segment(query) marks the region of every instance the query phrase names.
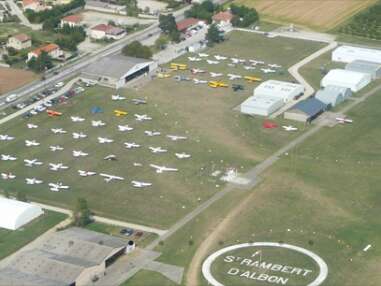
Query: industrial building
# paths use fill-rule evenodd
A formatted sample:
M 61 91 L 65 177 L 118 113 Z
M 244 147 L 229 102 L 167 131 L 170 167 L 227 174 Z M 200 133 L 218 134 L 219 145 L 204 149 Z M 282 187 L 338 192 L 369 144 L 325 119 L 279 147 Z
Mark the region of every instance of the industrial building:
M 317 117 L 326 110 L 326 106 L 324 103 L 317 99 L 313 97 L 300 101 L 284 113 L 284 118 L 286 119 L 293 120 L 306 123 L 309 123 Z
M 157 62 L 150 60 L 138 58 L 127 57 L 120 54 L 102 58 L 98 61 L 86 67 L 81 74 L 81 78 L 86 81 L 96 82 L 101 85 L 117 89 L 122 87 L 134 79 L 144 75 L 147 75 L 152 72 L 157 68 Z
M 267 96 L 281 98 L 285 103 L 292 100 L 297 97 L 302 95 L 304 93 L 304 89 L 303 85 L 284 81 L 273 80 L 269 80 L 260 84 L 254 91 L 254 96 Z
M 15 200 L 0 197 L 0 228 L 4 228 L 10 230 L 16 230 L 43 214 L 43 210 L 39 206 L 32 204 Z
M 118 238 L 81 228 L 72 227 L 65 230 L 56 232 L 48 235 L 32 249 L 21 251 L 5 265 L 0 268 L 0 285 L 11 285 L 68 286 L 92 285 L 101 277 L 105 275 L 106 268 L 112 264 L 117 258 L 126 253 L 127 241 Z
M 352 62 L 347 64 L 345 68 L 346 70 L 364 73 L 370 75 L 372 80 L 377 79 L 381 77 L 381 63 L 378 63 L 360 60 L 356 60 Z
M 349 46 L 341 46 L 337 48 L 332 52 L 332 61 L 337 62 L 341 62 L 348 63 L 352 62 L 356 60 L 368 61 L 370 62 L 381 63 L 381 50 L 357 47 Z
M 240 105 L 240 109 L 241 113 L 251 115 L 269 116 L 271 114 L 281 108 L 284 104 L 283 100 L 281 98 L 272 96 L 263 96 L 259 95 L 257 96 L 252 96 L 247 99 Z
M 368 74 L 357 72 L 341 69 L 333 69 L 328 72 L 324 77 L 321 82 L 321 86 L 324 87 L 330 86 L 330 85 L 343 87 L 350 88 L 353 92 L 357 92 L 363 88 L 371 82 L 371 76 Z
M 325 88 L 320 90 L 316 93 L 315 98 L 327 105 L 327 107 L 334 107 L 342 102 L 352 95 L 351 89 L 347 88 L 348 87 L 332 86 L 326 86 Z

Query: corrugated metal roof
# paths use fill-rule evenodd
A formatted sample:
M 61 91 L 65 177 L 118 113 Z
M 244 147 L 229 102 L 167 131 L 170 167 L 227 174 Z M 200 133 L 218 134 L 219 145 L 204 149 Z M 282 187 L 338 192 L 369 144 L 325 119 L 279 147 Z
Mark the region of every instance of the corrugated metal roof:
M 319 113 L 326 108 L 326 105 L 324 103 L 317 99 L 312 97 L 305 100 L 299 102 L 293 106 L 290 110 L 296 109 L 301 111 L 305 113 L 310 116 L 314 116 Z
M 352 62 L 347 64 L 345 68 L 347 70 L 360 72 L 369 73 L 373 73 L 379 71 L 377 70 L 381 70 L 381 64 L 367 61 L 360 60 L 356 60 Z

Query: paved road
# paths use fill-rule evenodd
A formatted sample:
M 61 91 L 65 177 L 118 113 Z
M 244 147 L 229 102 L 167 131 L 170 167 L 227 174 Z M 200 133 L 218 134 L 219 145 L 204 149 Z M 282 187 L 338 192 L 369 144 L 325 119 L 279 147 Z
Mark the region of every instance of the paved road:
M 38 24 L 31 24 L 27 18 L 25 16 L 22 11 L 13 0 L 6 0 L 6 1 L 9 5 L 12 11 L 12 14 L 17 16 L 19 19 L 21 24 L 25 26 L 29 27 L 34 30 L 38 30 L 42 28 L 42 25 Z

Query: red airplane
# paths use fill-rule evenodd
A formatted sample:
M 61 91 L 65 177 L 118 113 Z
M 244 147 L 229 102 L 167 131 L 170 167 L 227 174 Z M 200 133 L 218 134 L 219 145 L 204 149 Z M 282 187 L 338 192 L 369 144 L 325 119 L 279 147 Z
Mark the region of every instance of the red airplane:
M 62 114 L 62 113 L 57 111 L 51 110 L 47 110 L 48 116 L 54 117 L 55 116 L 61 116 Z

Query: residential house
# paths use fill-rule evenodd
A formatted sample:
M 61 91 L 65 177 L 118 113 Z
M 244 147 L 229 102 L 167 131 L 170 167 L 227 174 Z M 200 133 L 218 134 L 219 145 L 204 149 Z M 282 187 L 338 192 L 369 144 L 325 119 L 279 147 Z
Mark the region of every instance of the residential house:
M 42 52 L 46 52 L 51 58 L 56 59 L 61 59 L 64 57 L 64 53 L 63 52 L 58 45 L 51 43 L 44 46 L 38 48 L 28 53 L 28 57 L 27 61 L 31 60 L 34 56 L 35 58 L 39 57 Z
M 29 10 L 33 10 L 35 12 L 39 12 L 47 9 L 51 9 L 51 6 L 48 6 L 46 5 L 42 2 L 38 0 L 24 0 L 22 1 L 23 11 Z
M 195 18 L 187 18 L 183 20 L 178 22 L 177 23 L 177 30 L 180 32 L 185 34 L 186 33 L 191 32 L 192 29 L 196 29 L 200 26 L 204 26 L 205 25 L 205 21 Z
M 9 38 L 7 43 L 7 47 L 13 48 L 16 50 L 21 50 L 30 48 L 32 44 L 31 41 L 31 37 L 25 34 L 21 33 L 13 36 Z
M 217 25 L 221 30 L 225 31 L 229 31 L 232 27 L 232 26 L 231 22 L 234 16 L 233 15 L 231 12 L 232 11 L 226 10 L 228 11 L 222 11 L 212 16 L 213 23 L 217 24 Z
M 70 16 L 66 16 L 61 19 L 60 26 L 63 27 L 65 25 L 69 25 L 71 27 L 77 27 L 81 26 L 82 17 L 79 15 L 68 15 Z
M 90 30 L 90 37 L 97 40 L 106 39 L 111 39 L 118 40 L 122 38 L 126 35 L 126 31 L 124 29 L 110 25 L 106 24 L 100 24 L 93 27 Z

